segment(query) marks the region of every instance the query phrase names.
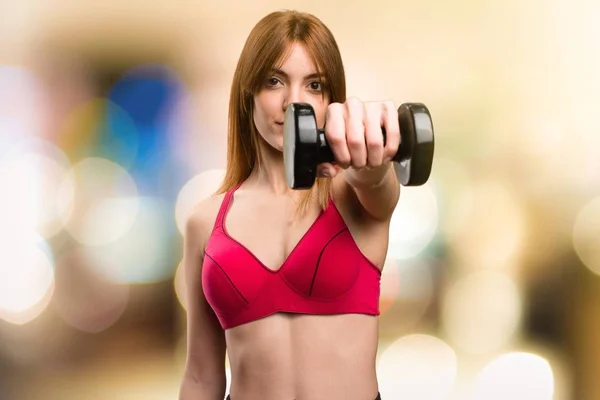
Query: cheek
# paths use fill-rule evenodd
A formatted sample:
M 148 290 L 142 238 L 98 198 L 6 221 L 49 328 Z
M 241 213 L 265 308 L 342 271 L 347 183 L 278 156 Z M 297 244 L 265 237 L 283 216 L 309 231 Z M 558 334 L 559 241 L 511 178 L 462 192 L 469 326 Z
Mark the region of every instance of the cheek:
M 317 125 L 319 128 L 323 128 L 324 124 L 325 124 L 327 108 L 329 104 L 328 102 L 324 101 L 322 101 L 317 104 L 313 105 L 314 110 L 315 110 Z
M 255 99 L 255 118 L 259 119 L 264 122 L 269 119 L 269 117 L 273 115 L 274 107 L 274 102 L 272 98 L 265 96 Z
M 254 109 L 253 116 L 254 122 L 257 127 L 261 127 L 264 123 L 265 119 L 265 110 L 263 102 L 259 100 L 255 100 L 254 105 Z

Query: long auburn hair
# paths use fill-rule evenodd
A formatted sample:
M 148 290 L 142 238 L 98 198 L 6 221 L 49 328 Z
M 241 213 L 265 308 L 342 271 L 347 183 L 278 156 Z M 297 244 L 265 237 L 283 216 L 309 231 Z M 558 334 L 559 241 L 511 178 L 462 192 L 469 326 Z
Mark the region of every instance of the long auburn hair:
M 324 95 L 327 95 L 330 102 L 344 102 L 346 98 L 345 73 L 339 49 L 331 31 L 316 17 L 310 14 L 291 10 L 284 10 L 270 13 L 261 19 L 251 31 L 242 50 L 232 81 L 229 105 L 228 128 L 227 163 L 225 176 L 217 194 L 226 192 L 248 178 L 253 169 L 260 166 L 261 157 L 259 144 L 260 136 L 254 123 L 254 96 L 262 89 L 272 70 L 284 62 L 293 43 L 300 43 L 305 47 L 319 73 L 324 77 Z M 320 206 L 323 210 L 327 205 L 331 196 L 331 178 L 317 178 L 314 187 L 301 193 L 296 212 L 305 212 L 315 192 Z

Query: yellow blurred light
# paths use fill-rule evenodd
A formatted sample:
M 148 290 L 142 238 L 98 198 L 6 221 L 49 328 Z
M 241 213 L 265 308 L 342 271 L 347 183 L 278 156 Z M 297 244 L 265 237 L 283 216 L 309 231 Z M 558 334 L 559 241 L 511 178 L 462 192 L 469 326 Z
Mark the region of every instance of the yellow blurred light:
M 42 249 L 45 243 L 32 234 L 28 234 L 24 232 L 0 229 L 0 241 L 2 248 L 0 255 L 0 318 L 14 324 L 22 325 L 31 321 L 38 317 L 48 305 L 54 292 L 54 271 L 52 263 L 47 252 Z
M 456 197 L 472 185 L 472 178 L 466 166 L 458 161 L 447 157 L 436 155 L 432 169 L 430 179 L 431 184 L 438 199 L 444 199 L 439 202 L 445 207 L 449 200 Z
M 483 369 L 477 378 L 474 391 L 473 400 L 529 400 L 533 399 L 540 400 L 552 400 L 554 393 L 554 377 L 552 369 L 547 360 L 535 354 L 517 352 L 502 355 L 491 362 Z
M 87 158 L 78 163 L 68 172 L 63 180 L 58 192 L 58 201 L 62 219 L 66 230 L 80 243 L 91 246 L 100 246 L 117 240 L 131 228 L 137 216 L 139 209 L 139 201 L 137 187 L 132 177 L 120 166 L 106 159 L 98 158 Z
M 183 186 L 178 195 L 175 210 L 176 223 L 180 233 L 184 234 L 186 220 L 194 206 L 200 201 L 212 195 L 219 187 L 225 175 L 225 169 L 214 169 L 202 172 L 191 179 Z
M 56 143 L 63 150 L 74 163 L 88 156 L 91 148 L 104 154 L 108 151 L 112 154 L 117 154 L 119 158 L 119 164 L 125 168 L 129 168 L 133 163 L 137 155 L 138 147 L 138 131 L 130 115 L 117 104 L 103 97 L 97 97 L 78 104 L 62 121 L 62 125 L 56 135 Z M 107 139 L 107 135 L 112 136 L 109 143 L 101 144 L 100 140 Z M 109 114 L 113 122 L 106 119 Z
M 555 162 L 557 157 L 564 153 L 565 147 L 573 144 L 567 137 L 568 132 L 563 121 L 559 120 L 556 116 L 540 115 L 531 112 L 523 123 L 523 131 L 527 134 L 515 135 L 515 148 L 519 148 L 524 154 L 527 154 L 531 166 L 535 167 L 535 163 L 532 157 L 540 160 L 545 158 L 549 162 Z M 564 164 L 560 166 L 564 169 Z
M 388 257 L 398 260 L 410 258 L 416 256 L 423 251 L 433 238 L 436 232 L 438 224 L 438 208 L 435 196 L 429 183 L 419 187 L 402 188 L 400 199 L 391 219 L 388 252 Z
M 380 390 L 382 398 L 397 399 L 443 399 L 451 393 L 457 378 L 457 358 L 452 348 L 443 341 L 433 336 L 422 334 L 411 334 L 398 339 L 384 350 L 378 362 L 377 369 Z
M 517 262 L 525 240 L 526 227 L 522 208 L 513 191 L 501 182 L 495 181 L 483 181 L 467 189 L 455 199 L 450 204 L 446 226 L 446 232 L 453 249 L 458 256 L 457 264 L 468 269 L 501 269 L 512 273 L 517 267 Z
M 584 265 L 595 274 L 600 275 L 600 197 L 597 197 L 585 205 L 579 212 L 576 217 L 573 229 L 573 246 L 578 256 Z
M 174 283 L 174 287 L 175 293 L 179 302 L 179 303 L 184 310 L 187 310 L 187 290 L 185 278 L 185 272 L 183 267 L 183 263 L 180 262 L 177 267 L 175 272 Z
M 600 124 L 595 116 L 596 105 L 578 103 L 573 110 L 563 109 L 557 111 L 545 109 L 544 114 L 532 112 L 525 120 L 519 121 L 521 134 L 514 137 L 514 148 L 519 149 L 520 164 L 524 170 L 520 176 L 515 177 L 516 181 L 527 177 L 526 190 L 536 193 L 544 193 L 549 185 L 560 185 L 568 189 L 586 194 L 590 188 L 597 187 L 600 181 Z M 577 157 L 571 157 L 568 162 L 559 162 L 566 154 L 577 154 Z M 561 202 L 556 205 L 561 206 Z
M 105 279 L 90 268 L 92 262 L 86 249 L 75 249 L 66 253 L 57 261 L 56 274 L 56 289 L 53 303 L 62 319 L 71 326 L 84 332 L 97 333 L 105 330 L 114 324 L 121 316 L 125 310 L 129 299 L 129 286 L 115 284 Z
M 113 241 L 87 248 L 87 253 L 91 262 L 89 266 L 97 273 L 110 281 L 117 283 L 139 283 L 143 284 L 157 282 L 172 278 L 174 272 L 171 264 L 172 234 L 167 228 L 170 223 L 169 219 L 170 212 L 169 208 L 163 199 L 156 197 L 142 197 L 137 199 L 136 211 L 131 222 L 129 222 L 130 215 L 126 216 L 129 228 Z M 122 218 L 116 212 L 114 218 Z M 118 225 L 118 221 L 108 220 Z M 122 211 L 127 211 L 125 206 Z M 98 230 L 104 227 L 98 226 Z
M 442 317 L 444 329 L 452 343 L 468 353 L 479 354 L 493 351 L 507 344 L 514 336 L 520 324 L 522 312 L 523 300 L 516 284 L 507 276 L 498 272 L 485 271 L 467 274 L 451 286 L 444 296 Z

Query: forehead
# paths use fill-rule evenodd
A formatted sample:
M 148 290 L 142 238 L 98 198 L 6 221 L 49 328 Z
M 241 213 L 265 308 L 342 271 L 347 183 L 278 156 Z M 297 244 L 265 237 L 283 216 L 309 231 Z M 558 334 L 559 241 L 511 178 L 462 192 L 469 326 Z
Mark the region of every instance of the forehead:
M 295 42 L 290 45 L 286 51 L 286 56 L 279 64 L 278 69 L 280 69 L 289 75 L 298 74 L 309 75 L 317 72 L 317 68 L 305 46 L 300 43 Z

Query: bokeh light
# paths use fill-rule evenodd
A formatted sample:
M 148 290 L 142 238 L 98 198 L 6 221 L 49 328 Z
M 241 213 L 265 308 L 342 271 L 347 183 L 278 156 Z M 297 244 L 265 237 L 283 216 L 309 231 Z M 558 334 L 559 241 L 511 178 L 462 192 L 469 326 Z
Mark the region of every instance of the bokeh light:
M 90 259 L 88 252 L 84 249 L 74 249 L 64 254 L 56 262 L 56 289 L 53 304 L 64 321 L 73 327 L 82 331 L 92 333 L 98 333 L 112 326 L 124 312 L 129 300 L 129 286 L 113 283 L 96 273 L 95 268 L 90 265 L 95 261 Z
M 123 109 L 105 98 L 95 97 L 77 105 L 70 112 L 62 122 L 55 139 L 57 144 L 64 150 L 74 164 L 85 158 L 92 157 L 107 158 L 124 166 L 130 166 L 136 155 L 138 143 L 138 134 L 132 120 Z
M 392 216 L 390 229 L 388 253 L 388 257 L 398 260 L 414 257 L 423 251 L 432 240 L 437 230 L 438 224 L 438 205 L 432 189 L 428 183 L 419 187 L 402 188 L 400 196 L 400 200 Z
M 178 134 L 178 127 L 174 120 L 178 115 L 188 91 L 173 70 L 166 65 L 157 63 L 155 64 L 141 64 L 129 69 L 118 77 L 111 87 L 107 97 L 110 102 L 116 104 L 130 119 L 132 127 L 139 137 L 134 153 L 125 147 L 123 153 L 129 156 L 133 155 L 129 164 L 114 158 L 110 158 L 126 168 L 136 182 L 141 196 L 159 196 L 169 198 L 171 193 L 178 188 L 187 171 L 182 171 L 182 162 L 175 155 L 170 136 Z M 109 131 L 115 133 L 114 137 L 105 133 L 102 137 L 114 154 L 112 141 L 122 142 L 124 135 L 119 128 L 121 124 L 117 124 L 115 128 Z M 107 115 L 109 123 L 111 115 Z
M 108 160 L 99 158 L 87 158 L 74 165 L 65 177 L 58 191 L 59 207 L 65 228 L 76 240 L 85 245 L 94 246 L 104 245 L 118 239 L 131 229 L 139 210 L 139 201 L 136 184 L 127 172 L 120 166 Z
M 443 301 L 443 312 L 442 317 L 444 329 L 452 343 L 462 350 L 472 354 L 480 354 L 494 351 L 508 343 L 514 336 L 518 329 L 521 319 L 523 300 L 517 286 L 510 277 L 499 272 L 487 271 L 481 271 L 468 274 L 457 281 L 446 292 Z
M 377 366 L 377 371 L 381 396 L 382 398 L 397 399 L 421 399 L 426 400 L 443 399 L 451 393 L 457 378 L 457 359 L 454 350 L 440 339 L 433 336 L 422 334 L 411 334 L 398 339 L 383 351 Z
M 477 183 L 466 189 L 452 201 L 448 211 L 447 221 L 445 231 L 454 252 L 458 258 L 458 264 L 462 270 L 485 269 L 494 269 L 514 273 L 518 268 L 518 263 L 521 250 L 526 237 L 526 223 L 521 205 L 513 190 L 502 182 L 489 180 Z
M 0 107 L 0 156 L 17 141 L 30 137 L 43 137 L 45 133 L 48 100 L 44 94 L 40 80 L 31 70 L 17 65 L 6 65 L 0 64 Z
M 45 242 L 38 236 L 17 231 L 10 233 L 0 230 L 0 243 L 2 243 L 2 250 L 0 254 L 0 318 L 14 324 L 26 324 L 40 315 L 50 302 L 54 291 L 54 277 L 53 260 L 49 255 Z
M 12 145 L 9 150 L 0 160 L 0 186 L 4 194 L 0 199 L 0 212 L 6 228 L 14 229 L 19 224 L 24 229 L 35 231 L 43 237 L 47 239 L 55 235 L 62 230 L 63 226 L 58 206 L 56 193 L 61 182 L 70 166 L 68 160 L 62 151 L 51 143 L 37 138 L 25 138 Z
M 382 315 L 386 313 L 393 307 L 393 312 L 390 316 L 395 322 L 395 329 L 409 329 L 415 326 L 425 314 L 434 299 L 434 274 L 429 260 L 416 258 L 404 260 L 395 260 L 388 258 L 383 270 L 381 282 L 380 311 Z
M 582 207 L 576 217 L 573 229 L 573 246 L 578 256 L 584 265 L 595 274 L 600 275 L 600 197 L 597 197 Z
M 168 218 L 171 213 L 165 201 L 161 198 L 143 197 L 139 199 L 138 210 L 135 215 L 130 228 L 116 240 L 105 244 L 87 248 L 88 257 L 93 261 L 90 265 L 98 274 L 113 282 L 124 283 L 146 283 L 159 282 L 173 276 L 175 265 L 170 262 L 172 249 L 174 249 L 173 228 L 171 222 Z
M 185 224 L 190 212 L 197 203 L 213 194 L 219 187 L 225 175 L 225 169 L 214 169 L 202 172 L 198 174 L 191 179 L 183 186 L 178 195 L 175 207 L 175 217 L 178 229 L 182 235 L 185 231 Z
M 472 172 L 469 171 L 465 164 L 456 159 L 441 155 L 435 159 L 432 169 L 430 179 L 430 184 L 432 187 L 436 198 L 440 199 L 439 203 L 440 213 L 440 219 L 439 226 L 444 230 L 446 225 L 447 212 L 446 208 L 448 208 L 450 202 L 472 185 Z
M 173 284 L 176 296 L 180 305 L 184 309 L 182 310 L 187 310 L 187 287 L 185 277 L 185 271 L 183 265 L 183 263 L 179 263 L 175 271 L 174 280 Z
M 473 400 L 529 400 L 533 399 L 540 400 L 552 400 L 554 393 L 554 378 L 552 368 L 547 360 L 537 355 L 528 353 L 508 353 L 500 356 L 489 363 L 478 376 L 474 391 Z

